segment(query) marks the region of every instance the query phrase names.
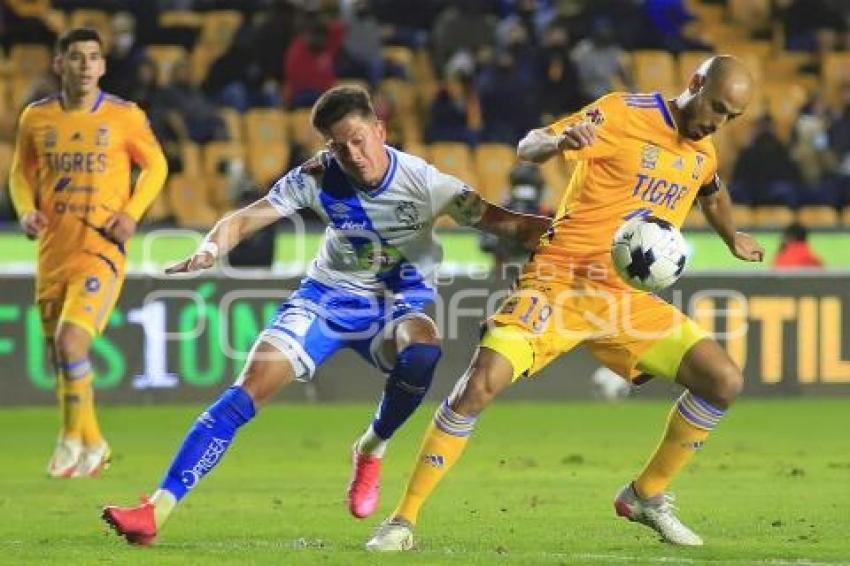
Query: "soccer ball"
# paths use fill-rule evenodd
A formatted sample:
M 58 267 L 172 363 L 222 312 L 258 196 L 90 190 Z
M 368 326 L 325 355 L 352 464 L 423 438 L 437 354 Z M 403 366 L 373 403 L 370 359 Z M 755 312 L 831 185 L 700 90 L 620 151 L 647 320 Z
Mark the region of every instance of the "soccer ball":
M 635 288 L 647 291 L 657 292 L 670 286 L 679 278 L 686 266 L 688 258 L 688 248 L 679 230 L 669 222 L 653 216 L 644 216 L 631 219 L 623 224 L 617 231 L 613 239 L 611 253 L 614 266 L 621 278 Z

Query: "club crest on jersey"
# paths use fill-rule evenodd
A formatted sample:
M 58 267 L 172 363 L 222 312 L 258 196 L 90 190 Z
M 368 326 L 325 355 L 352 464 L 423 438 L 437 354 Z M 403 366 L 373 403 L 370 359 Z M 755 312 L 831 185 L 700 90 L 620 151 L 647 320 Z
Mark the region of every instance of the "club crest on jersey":
M 85 281 L 85 290 L 91 293 L 97 292 L 100 288 L 100 283 L 99 279 L 95 276 L 89 276 Z
M 605 119 L 604 113 L 597 107 L 588 109 L 585 113 L 585 122 L 590 123 L 596 126 L 600 126 L 604 123 Z
M 396 219 L 403 224 L 410 226 L 416 225 L 419 221 L 419 212 L 413 203 L 409 201 L 405 201 L 398 204 L 395 210 Z
M 47 128 L 45 135 L 45 140 L 44 144 L 46 149 L 52 149 L 56 147 L 58 136 L 56 128 L 51 126 Z
M 109 128 L 105 125 L 100 125 L 97 129 L 95 137 L 95 145 L 102 147 L 109 146 Z
M 648 144 L 643 146 L 641 154 L 641 168 L 646 169 L 655 169 L 660 155 L 661 150 L 656 145 Z
M 695 154 L 695 163 L 694 168 L 692 174 L 692 179 L 699 180 L 702 176 L 702 167 L 705 160 L 705 156 L 701 154 Z

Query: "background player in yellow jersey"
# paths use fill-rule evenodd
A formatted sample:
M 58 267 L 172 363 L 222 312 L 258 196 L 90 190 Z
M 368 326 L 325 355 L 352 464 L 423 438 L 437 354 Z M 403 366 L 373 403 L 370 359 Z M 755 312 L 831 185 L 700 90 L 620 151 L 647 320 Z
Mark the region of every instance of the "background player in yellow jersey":
M 680 97 L 666 102 L 659 94 L 612 93 L 550 127 L 530 132 L 518 145 L 520 158 L 540 162 L 559 154 L 578 163 L 552 227 L 524 269 L 514 292 L 490 321 L 469 369 L 437 412 L 425 436 L 416 465 L 399 506 L 367 543 L 368 550 L 403 551 L 413 547 L 413 529 L 424 501 L 461 454 L 479 413 L 500 393 L 520 377 L 534 375 L 557 356 L 585 343 L 596 358 L 628 380 L 652 374 L 674 380 L 687 389 L 671 411 L 664 438 L 642 472 L 619 492 L 614 503 L 617 514 L 655 529 L 668 543 L 702 545 L 702 539 L 677 519 L 664 490 L 704 441 L 742 389 L 742 374 L 723 349 L 680 311 L 651 294 L 632 289 L 619 279 L 611 264 L 609 251 L 613 233 L 626 218 L 649 214 L 679 227 L 696 198 L 711 224 L 735 256 L 746 261 L 762 261 L 763 250 L 752 237 L 736 231 L 731 218 L 731 200 L 716 176 L 716 156 L 708 135 L 742 113 L 750 100 L 753 85 L 751 76 L 736 58 L 721 55 L 705 61 Z
M 89 352 L 93 338 L 103 330 L 119 294 L 125 274 L 125 243 L 133 234 L 141 216 L 160 191 L 167 173 L 166 161 L 142 111 L 136 105 L 100 91 L 98 83 L 105 71 L 102 43 L 96 31 L 81 27 L 69 31 L 58 40 L 53 69 L 61 78 L 61 93 L 27 105 L 20 118 L 10 180 L 12 198 L 24 233 L 39 240 L 36 298 L 44 332 L 57 369 L 58 396 L 62 414 L 62 428 L 57 445 L 47 469 L 51 477 L 74 477 L 95 475 L 109 462 L 110 450 L 99 429 L 95 415 Z M 131 161 L 142 169 L 134 189 L 131 185 Z

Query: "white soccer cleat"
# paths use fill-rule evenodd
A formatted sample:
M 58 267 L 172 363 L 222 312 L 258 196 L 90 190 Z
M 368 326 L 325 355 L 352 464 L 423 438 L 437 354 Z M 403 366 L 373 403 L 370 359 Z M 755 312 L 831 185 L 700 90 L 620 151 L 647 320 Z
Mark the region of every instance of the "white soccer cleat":
M 664 493 L 648 498 L 639 497 L 631 482 L 621 490 L 615 500 L 614 504 L 617 515 L 624 517 L 634 522 L 638 522 L 650 527 L 659 533 L 663 540 L 672 544 L 690 546 L 703 546 L 703 539 L 682 523 L 674 514 L 673 498 L 672 494 Z
M 83 448 L 72 477 L 92 477 L 96 476 L 110 465 L 111 461 L 111 452 L 108 443 L 104 442 L 96 446 Z
M 414 548 L 413 527 L 408 521 L 401 519 L 393 519 L 384 522 L 379 526 L 371 539 L 367 542 L 365 546 L 367 550 L 377 552 L 399 552 L 412 550 Z
M 78 440 L 66 440 L 60 438 L 50 459 L 47 468 L 47 473 L 49 477 L 56 478 L 68 478 L 73 476 L 82 452 L 82 443 Z

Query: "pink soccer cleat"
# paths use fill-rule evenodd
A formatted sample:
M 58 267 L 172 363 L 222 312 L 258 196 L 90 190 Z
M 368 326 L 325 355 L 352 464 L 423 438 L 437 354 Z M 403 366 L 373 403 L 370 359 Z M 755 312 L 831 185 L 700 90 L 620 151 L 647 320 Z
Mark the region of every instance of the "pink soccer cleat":
M 126 507 L 108 506 L 103 509 L 102 516 L 103 520 L 121 536 L 125 537 L 128 543 L 139 545 L 152 545 L 157 535 L 157 531 L 153 504 L 146 498 L 142 498 L 142 504 L 135 507 Z
M 347 493 L 347 498 L 349 510 L 354 517 L 362 519 L 368 517 L 376 511 L 379 500 L 381 458 L 371 455 L 360 454 L 355 447 L 352 451 L 352 476 Z

